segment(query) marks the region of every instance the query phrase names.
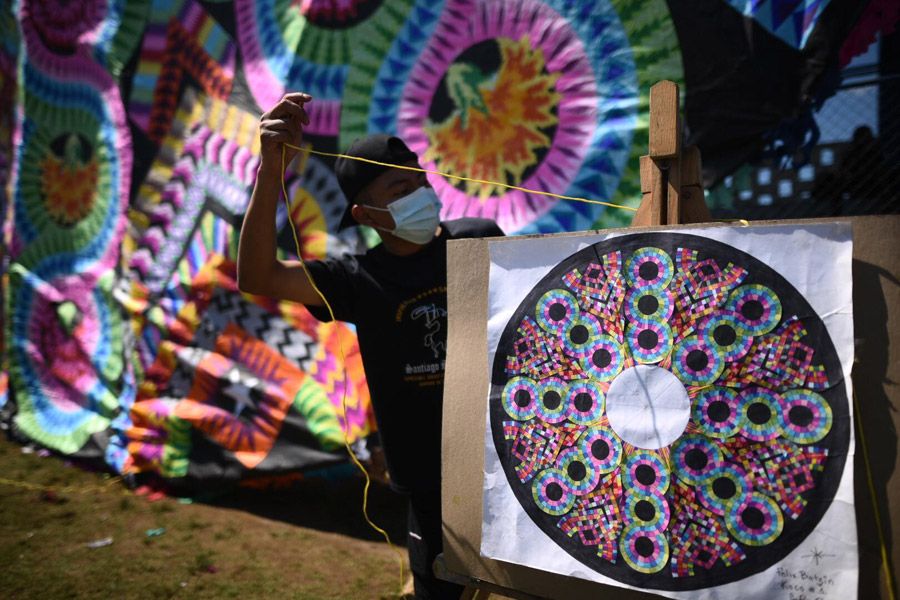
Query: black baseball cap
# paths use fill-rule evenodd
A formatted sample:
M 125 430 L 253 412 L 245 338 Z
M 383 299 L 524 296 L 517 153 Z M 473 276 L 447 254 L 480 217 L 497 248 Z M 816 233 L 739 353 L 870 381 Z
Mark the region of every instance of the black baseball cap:
M 357 196 L 368 184 L 392 167 L 374 164 L 339 156 L 334 167 L 338 183 L 348 202 L 338 228 L 340 230 L 357 224 L 352 216 L 351 210 Z M 400 138 L 387 134 L 380 133 L 366 136 L 355 140 L 344 154 L 348 156 L 362 158 L 392 165 L 405 165 L 411 161 L 417 161 L 418 157 Z

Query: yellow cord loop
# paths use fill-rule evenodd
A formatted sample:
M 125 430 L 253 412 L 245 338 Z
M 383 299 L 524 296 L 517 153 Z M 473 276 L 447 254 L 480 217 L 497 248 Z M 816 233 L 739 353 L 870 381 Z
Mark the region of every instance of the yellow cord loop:
M 854 389 L 853 396 L 855 421 L 859 434 L 860 444 L 862 448 L 864 465 L 866 470 L 867 484 L 872 501 L 873 512 L 879 540 L 880 551 L 885 578 L 885 583 L 889 600 L 895 600 L 895 584 L 889 555 L 883 533 L 881 515 L 879 508 L 865 434 L 861 417 L 859 402 Z
M 350 445 L 347 421 L 347 386 L 343 385 L 341 404 L 344 417 L 344 425 L 342 429 L 345 447 L 354 464 L 358 467 L 364 476 L 365 480 L 362 509 L 364 517 L 368 525 L 383 536 L 389 546 L 398 556 L 401 595 L 405 583 L 404 578 L 404 555 L 392 542 L 387 532 L 372 521 L 368 514 L 368 495 L 371 479 L 367 471 Z M 289 201 L 289 197 L 283 176 L 281 182 L 284 201 L 297 253 L 298 259 L 310 283 L 327 310 L 332 322 L 336 321 L 332 308 L 326 297 L 318 287 L 305 262 L 302 257 L 301 246 L 296 229 L 290 216 L 291 212 Z M 343 375 L 345 380 L 347 379 L 346 356 L 340 330 L 337 330 L 339 348 L 341 361 L 344 371 Z M 282 174 L 287 169 L 286 152 L 288 144 L 284 144 L 282 148 Z
M 303 152 L 329 157 L 349 159 L 381 166 L 395 168 L 436 175 L 457 180 L 502 187 L 527 193 L 547 196 L 559 199 L 599 205 L 636 212 L 637 208 L 609 202 L 559 194 L 546 191 L 535 190 L 518 186 L 446 173 L 440 171 L 424 169 L 419 167 L 392 164 L 338 153 L 332 153 L 305 148 L 285 143 L 284 146 Z

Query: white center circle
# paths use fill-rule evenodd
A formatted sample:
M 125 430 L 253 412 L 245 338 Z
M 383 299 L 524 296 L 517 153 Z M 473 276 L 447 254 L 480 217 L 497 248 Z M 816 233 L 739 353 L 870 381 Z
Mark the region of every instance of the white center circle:
M 606 411 L 610 425 L 622 440 L 642 449 L 658 449 L 669 445 L 682 435 L 688 422 L 691 410 L 690 399 L 684 386 L 675 375 L 665 369 L 650 365 L 639 365 L 622 371 L 612 382 L 606 396 Z

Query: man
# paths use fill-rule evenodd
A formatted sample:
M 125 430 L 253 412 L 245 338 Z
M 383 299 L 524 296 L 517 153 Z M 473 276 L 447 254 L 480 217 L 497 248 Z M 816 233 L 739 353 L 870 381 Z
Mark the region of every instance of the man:
M 340 226 L 359 224 L 372 226 L 383 242 L 365 254 L 308 262 L 308 271 L 334 311 L 335 318 L 355 324 L 392 487 L 409 497 L 409 554 L 417 598 L 459 598 L 461 587 L 435 579 L 431 565 L 441 549 L 440 470 L 441 411 L 446 343 L 446 243 L 448 239 L 504 235 L 494 222 L 477 218 L 439 222 L 439 203 L 423 172 L 382 166 L 340 157 L 335 165 L 336 177 L 349 203 Z M 256 183 L 241 231 L 238 264 L 238 282 L 243 291 L 304 303 L 318 320 L 329 321 L 327 310 L 300 263 L 276 260 L 275 216 L 282 178 L 282 144 L 298 145 L 309 119 L 304 107 L 311 97 L 301 93 L 288 94 L 260 120 L 261 159 Z M 378 133 L 355 141 L 346 154 L 395 165 L 418 167 L 417 156 L 398 138 Z

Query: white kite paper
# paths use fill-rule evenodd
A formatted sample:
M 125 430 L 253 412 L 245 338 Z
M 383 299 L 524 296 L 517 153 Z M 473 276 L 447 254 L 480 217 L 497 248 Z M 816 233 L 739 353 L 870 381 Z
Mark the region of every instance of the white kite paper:
M 851 288 L 851 228 L 846 223 L 796 226 L 721 227 L 490 241 L 488 348 L 491 385 L 487 400 L 482 556 L 561 574 L 681 598 L 849 598 L 857 591 L 857 543 L 853 500 L 851 379 L 853 340 Z

